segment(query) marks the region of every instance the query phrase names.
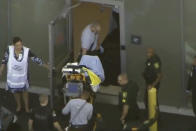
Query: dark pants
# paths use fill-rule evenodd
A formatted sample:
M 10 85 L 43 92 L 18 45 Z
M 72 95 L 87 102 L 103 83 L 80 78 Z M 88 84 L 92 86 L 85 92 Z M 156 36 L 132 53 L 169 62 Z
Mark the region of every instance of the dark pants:
M 144 94 L 144 104 L 145 104 L 146 112 L 147 112 L 147 115 L 149 111 L 148 110 L 149 107 L 148 107 L 148 84 L 146 84 L 146 90 L 145 90 L 145 94 Z M 157 101 L 158 112 L 159 111 L 158 92 L 159 92 L 159 86 L 160 86 L 160 83 L 157 86 L 154 87 L 158 90 L 156 91 L 156 101 Z M 147 116 L 148 116 L 148 115 Z
M 192 103 L 193 111 L 196 117 L 196 90 L 194 88 L 192 91 Z
M 112 14 L 115 21 L 116 21 L 117 27 L 118 29 L 119 27 L 119 22 L 120 24 L 119 19 L 119 13 L 113 12 Z
M 87 127 L 80 128 L 76 128 L 70 127 L 69 131 L 89 131 Z
M 101 49 L 97 50 L 91 51 L 90 50 L 86 52 L 86 55 L 97 56 L 100 58 L 100 57 L 102 54 L 100 50 Z M 82 48 L 80 51 L 80 54 L 77 59 L 77 62 L 81 62 L 80 61 L 82 57 Z
M 132 121 L 136 121 L 140 119 L 141 118 L 140 114 L 140 110 L 136 102 L 132 102 L 134 103 L 130 105 L 128 113 L 128 116 L 125 118 L 126 122 Z
M 71 125 L 68 131 L 89 131 L 89 129 L 88 125 L 81 125 L 77 126 L 75 125 Z

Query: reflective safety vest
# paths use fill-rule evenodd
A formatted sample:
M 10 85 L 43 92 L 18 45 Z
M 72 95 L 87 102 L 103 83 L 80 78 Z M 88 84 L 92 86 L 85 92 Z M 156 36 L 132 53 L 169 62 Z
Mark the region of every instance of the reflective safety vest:
M 23 47 L 24 51 L 23 57 L 21 61 L 17 61 L 15 57 L 14 50 L 14 46 L 9 46 L 9 56 L 7 66 L 7 83 L 10 88 L 22 88 L 26 85 L 27 79 L 28 64 L 28 60 L 29 48 Z

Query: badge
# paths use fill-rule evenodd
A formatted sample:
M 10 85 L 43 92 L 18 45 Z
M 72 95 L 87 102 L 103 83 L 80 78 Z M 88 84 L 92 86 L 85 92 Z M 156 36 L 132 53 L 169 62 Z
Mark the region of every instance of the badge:
M 160 67 L 158 62 L 157 61 L 154 65 L 155 68 L 158 69 Z
M 122 99 L 122 103 L 126 103 L 126 99 Z
M 123 92 L 123 98 L 126 98 L 127 96 L 127 92 Z

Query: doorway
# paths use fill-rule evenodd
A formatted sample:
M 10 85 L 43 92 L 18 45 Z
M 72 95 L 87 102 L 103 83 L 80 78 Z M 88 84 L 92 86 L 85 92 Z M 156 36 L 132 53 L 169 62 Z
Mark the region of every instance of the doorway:
M 73 36 L 74 56 L 75 60 L 80 52 L 81 46 L 81 35 L 84 28 L 89 24 L 96 21 L 96 22 L 100 23 L 102 28 L 99 36 L 103 47 L 104 48 L 104 52 L 100 57 L 104 69 L 105 75 L 105 80 L 103 84 L 106 85 L 117 85 L 117 76 L 120 74 L 121 70 L 120 49 L 120 40 L 119 17 L 117 9 L 114 6 L 110 5 L 95 3 L 86 2 L 82 2 L 79 7 L 75 8 L 72 10 L 73 30 Z

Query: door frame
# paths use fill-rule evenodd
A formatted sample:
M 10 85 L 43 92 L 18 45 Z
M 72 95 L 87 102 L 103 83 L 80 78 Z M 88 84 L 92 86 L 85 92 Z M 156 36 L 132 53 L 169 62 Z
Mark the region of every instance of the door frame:
M 121 73 L 126 73 L 127 71 L 127 67 L 126 50 L 126 42 L 125 35 L 126 37 L 125 26 L 125 14 L 124 1 L 120 0 L 80 0 L 80 2 L 86 2 L 93 3 L 104 4 L 114 6 L 118 6 L 119 8 L 119 17 L 120 33 L 120 58 L 121 64 L 120 62 L 121 69 Z M 69 22 L 70 20 L 69 24 L 70 30 L 69 29 L 70 36 L 69 34 L 70 39 L 73 38 L 72 35 L 72 14 L 70 11 L 69 16 Z M 71 7 L 72 0 L 65 0 L 67 4 L 69 4 Z

